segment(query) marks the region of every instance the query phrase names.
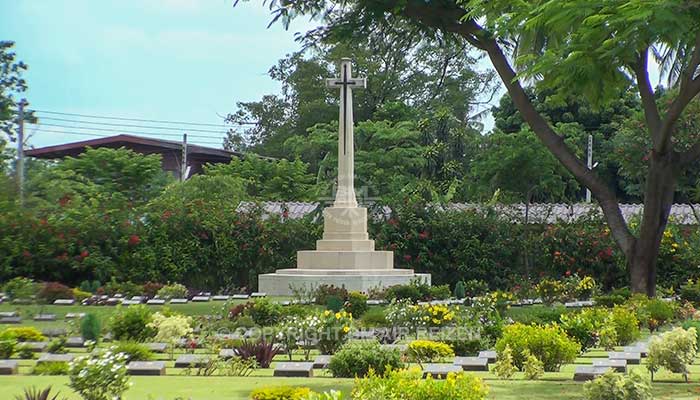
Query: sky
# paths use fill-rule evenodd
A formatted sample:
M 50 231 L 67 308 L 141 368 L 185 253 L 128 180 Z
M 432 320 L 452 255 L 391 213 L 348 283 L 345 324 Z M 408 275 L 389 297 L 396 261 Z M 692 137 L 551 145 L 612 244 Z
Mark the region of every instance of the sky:
M 305 31 L 314 25 L 307 19 L 298 19 L 286 30 L 279 24 L 266 28 L 271 19 L 269 9 L 259 1 L 243 2 L 234 8 L 232 0 L 66 0 L 42 1 L 0 0 L 0 40 L 13 40 L 18 58 L 30 66 L 24 75 L 30 88 L 25 95 L 32 109 L 63 113 L 202 123 L 222 125 L 222 116 L 233 111 L 237 102 L 257 100 L 264 94 L 280 92 L 279 84 L 267 76 L 268 69 L 287 54 L 298 50 L 300 46 L 294 40 L 294 32 Z M 92 138 L 88 136 L 60 134 L 48 131 L 65 131 L 111 135 L 119 132 L 57 127 L 52 125 L 63 125 L 167 133 L 164 139 L 179 140 L 181 125 L 163 124 L 148 124 L 43 113 L 38 114 L 42 122 L 39 128 L 28 126 L 29 145 L 36 147 Z M 214 131 L 198 134 L 207 138 L 189 138 L 190 142 L 218 147 L 226 129 L 214 126 L 191 128 Z M 175 127 L 175 131 L 105 125 L 105 123 Z M 66 121 L 49 120 L 44 117 L 98 122 L 92 125 Z
M 234 111 L 237 102 L 259 100 L 263 95 L 280 92 L 280 85 L 267 75 L 268 69 L 287 54 L 299 50 L 300 45 L 294 41 L 295 33 L 306 31 L 314 26 L 313 22 L 303 18 L 296 19 L 287 31 L 280 23 L 266 28 L 271 19 L 270 11 L 260 0 L 242 1 L 235 9 L 231 0 L 0 0 L 0 40 L 13 40 L 18 58 L 29 65 L 29 71 L 24 74 L 30 88 L 25 94 L 32 109 L 39 110 L 40 126 L 28 126 L 28 147 L 39 147 L 129 132 L 179 141 L 187 128 L 189 142 L 219 148 L 227 128 L 222 127 L 223 116 Z M 103 119 L 53 114 L 47 112 L 211 124 L 215 126 L 200 126 Z M 658 68 L 652 64 L 650 72 L 654 83 L 658 81 Z M 490 116 L 484 123 L 487 131 L 494 125 Z

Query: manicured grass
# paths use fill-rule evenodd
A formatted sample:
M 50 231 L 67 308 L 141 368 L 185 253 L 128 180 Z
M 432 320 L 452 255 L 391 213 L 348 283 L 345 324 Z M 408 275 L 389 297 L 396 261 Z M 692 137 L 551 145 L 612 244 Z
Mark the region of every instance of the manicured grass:
M 306 386 L 318 391 L 324 391 L 332 389 L 340 390 L 347 394 L 351 390 L 353 381 L 349 379 L 314 378 L 308 379 L 299 378 L 231 377 L 207 377 L 166 376 L 162 377 L 132 377 L 133 385 L 125 395 L 124 400 L 173 400 L 177 397 L 195 400 L 247 400 L 251 391 L 260 387 L 280 385 L 293 385 Z M 570 381 L 509 381 L 489 380 L 490 394 L 488 399 L 499 400 L 540 400 L 545 399 L 578 400 L 582 398 L 582 384 Z M 61 392 L 68 400 L 81 399 L 66 386 L 68 377 L 36 376 L 0 376 L 1 396 L 13 396 L 22 392 L 22 388 L 33 385 L 42 388 L 50 385 Z M 686 384 L 677 384 L 655 383 L 654 387 L 655 399 L 660 400 L 673 399 L 696 400 L 700 395 L 700 385 L 696 383 Z

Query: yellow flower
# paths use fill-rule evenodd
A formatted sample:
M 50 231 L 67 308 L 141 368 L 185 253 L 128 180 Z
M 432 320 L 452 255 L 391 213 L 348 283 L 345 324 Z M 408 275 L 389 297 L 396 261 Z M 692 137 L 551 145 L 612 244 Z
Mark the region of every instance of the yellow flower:
M 324 316 L 328 316 L 332 313 L 328 310 L 324 311 Z
M 335 316 L 336 319 L 340 319 L 341 318 L 341 314 L 340 313 L 336 313 Z
M 343 328 L 343 332 L 346 333 L 347 333 L 351 330 L 350 329 L 348 326 L 344 326 Z

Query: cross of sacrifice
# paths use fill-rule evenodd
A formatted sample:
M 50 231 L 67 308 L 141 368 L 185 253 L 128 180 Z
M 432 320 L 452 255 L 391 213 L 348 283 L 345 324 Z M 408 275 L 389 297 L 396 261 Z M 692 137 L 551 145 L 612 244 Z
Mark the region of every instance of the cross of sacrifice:
M 340 105 L 341 111 L 340 118 L 343 146 L 343 154 L 347 154 L 347 141 L 348 126 L 352 130 L 353 119 L 352 100 L 352 89 L 362 89 L 366 88 L 366 78 L 352 78 L 351 60 L 347 58 L 342 58 L 340 64 L 341 78 L 326 79 L 326 86 L 330 88 L 341 88 L 341 100 Z

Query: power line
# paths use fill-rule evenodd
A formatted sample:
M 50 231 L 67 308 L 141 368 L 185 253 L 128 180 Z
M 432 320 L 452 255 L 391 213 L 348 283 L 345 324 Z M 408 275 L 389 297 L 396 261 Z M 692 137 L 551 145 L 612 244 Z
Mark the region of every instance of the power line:
M 48 120 L 66 122 L 85 124 L 108 126 L 122 127 L 126 127 L 145 128 L 162 130 L 179 131 L 195 132 L 216 133 L 222 133 L 221 131 L 190 128 L 166 127 L 152 126 L 144 125 L 122 124 L 116 123 L 100 122 L 84 121 L 60 118 L 48 117 L 40 117 L 40 121 L 43 120 Z M 229 127 L 225 129 L 233 129 L 233 127 Z
M 107 128 L 89 127 L 85 127 L 65 125 L 60 124 L 40 123 L 42 124 L 35 124 L 33 125 L 42 126 L 57 127 L 61 128 L 74 129 L 95 131 L 114 132 L 125 134 L 131 134 L 156 135 L 176 137 L 181 138 L 181 134 L 157 132 L 132 131 L 128 130 Z M 191 137 L 195 137 L 209 139 L 223 139 L 223 136 L 190 135 Z
M 40 128 L 34 128 L 31 133 L 56 133 L 61 134 L 82 136 L 95 137 L 110 137 L 114 135 L 103 134 L 80 132 L 73 132 L 57 130 L 53 130 Z M 209 144 L 216 144 L 221 145 L 223 141 L 219 142 L 199 140 L 194 141 L 198 143 Z M 161 139 L 156 137 L 151 139 Z M 176 140 L 171 142 L 177 142 Z
M 59 112 L 33 109 L 30 111 L 41 113 L 60 115 L 74 116 L 87 118 L 104 119 L 119 120 L 141 122 L 143 122 L 173 124 L 197 126 L 227 127 L 227 125 L 222 125 L 207 123 L 201 123 L 178 121 L 157 120 L 132 118 L 103 116 L 83 114 Z M 240 121 L 232 124 L 241 125 L 257 125 L 258 123 L 254 121 Z

